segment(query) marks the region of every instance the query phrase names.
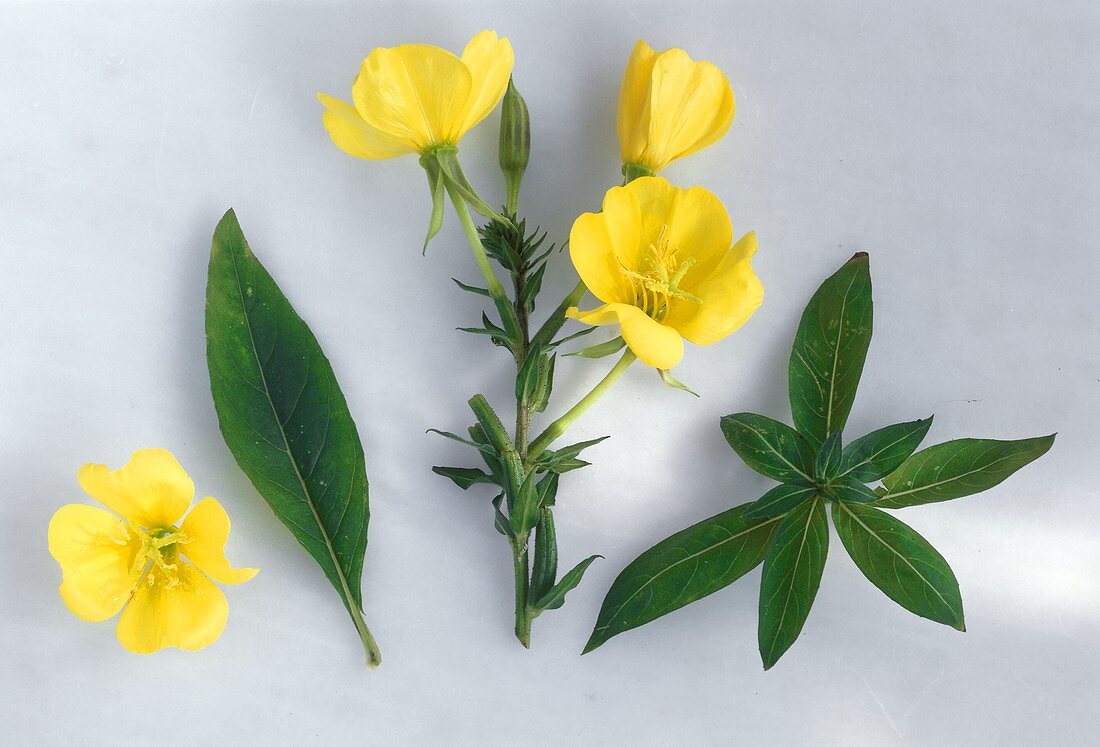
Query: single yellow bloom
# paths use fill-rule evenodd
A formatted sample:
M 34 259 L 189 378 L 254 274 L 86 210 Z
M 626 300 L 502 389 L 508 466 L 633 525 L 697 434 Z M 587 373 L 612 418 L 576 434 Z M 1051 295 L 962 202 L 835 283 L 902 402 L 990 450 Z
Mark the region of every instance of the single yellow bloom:
M 732 229 L 728 213 L 715 195 L 700 187 L 680 190 L 661 177 L 643 177 L 606 192 L 602 212 L 581 214 L 572 225 L 569 242 L 570 257 L 583 283 L 604 305 L 590 311 L 567 310 L 569 317 L 590 325 L 619 325 L 624 342 L 643 363 L 666 371 L 679 363 L 683 355 L 683 338 L 701 346 L 715 343 L 733 332 L 748 320 L 762 302 L 763 286 L 750 265 L 757 246 L 755 234 L 750 232 L 731 247 Z
M 505 93 L 514 61 L 513 51 L 508 38 L 498 38 L 494 31 L 486 30 L 474 36 L 459 57 L 447 50 L 432 45 L 412 44 L 373 49 L 364 61 L 352 89 L 353 104 L 322 94 L 317 96 L 326 109 L 322 120 L 334 144 L 350 155 L 363 159 L 380 160 L 411 153 L 424 153 L 436 147 L 456 145 L 465 133 L 485 118 L 495 107 Z
M 675 48 L 658 53 L 642 39 L 635 46 L 624 73 L 619 102 L 617 125 L 624 171 L 635 165 L 643 173 L 656 173 L 674 160 L 695 152 L 717 141 L 727 132 L 733 120 L 735 109 L 734 96 L 726 75 L 710 62 L 692 60 L 684 50 Z
M 64 572 L 59 592 L 72 614 L 92 622 L 106 621 L 125 607 L 117 625 L 117 637 L 124 647 L 136 653 L 150 653 L 169 646 L 196 651 L 215 641 L 224 629 L 228 614 L 227 598 L 212 580 L 227 584 L 243 583 L 257 574 L 257 568 L 231 568 L 223 553 L 230 530 L 229 516 L 215 499 L 208 497 L 196 504 L 180 525 L 176 524 L 187 510 L 194 495 L 194 484 L 172 454 L 162 448 L 136 451 L 128 464 L 112 472 L 105 465 L 85 464 L 77 475 L 83 490 L 117 514 L 88 505 L 72 504 L 61 507 L 50 521 L 48 536 L 49 550 Z

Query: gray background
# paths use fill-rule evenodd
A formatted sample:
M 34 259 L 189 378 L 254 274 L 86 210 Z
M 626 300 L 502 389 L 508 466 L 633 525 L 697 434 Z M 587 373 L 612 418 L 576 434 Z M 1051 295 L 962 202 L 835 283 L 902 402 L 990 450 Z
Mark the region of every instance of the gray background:
M 0 542 L 0 720 L 8 736 L 100 743 L 117 740 L 377 743 L 1078 743 L 1092 740 L 1100 713 L 1100 507 L 1095 480 L 1100 364 L 1097 342 L 1100 14 L 1095 3 L 673 3 L 0 5 L 0 309 L 3 321 Z M 524 195 L 527 215 L 559 237 L 619 179 L 614 114 L 620 74 L 635 38 L 686 49 L 728 71 L 738 99 L 737 119 L 724 141 L 666 171 L 679 185 L 704 184 L 727 203 L 737 232 L 757 230 L 766 303 L 742 332 L 711 348 L 691 348 L 677 374 L 703 395 L 698 400 L 666 388 L 639 366 L 574 429 L 576 437 L 614 436 L 591 453 L 595 466 L 564 479 L 558 518 L 564 563 L 604 553 L 564 608 L 537 620 L 531 653 L 512 640 L 510 553 L 492 526 L 487 492 L 462 493 L 428 469 L 471 460 L 463 447 L 423 433 L 428 426 L 459 430 L 470 420 L 463 402 L 478 390 L 507 406 L 510 361 L 452 328 L 475 320 L 481 306 L 450 283 L 477 276 L 453 216 L 425 259 L 419 251 L 430 207 L 416 158 L 361 163 L 334 149 L 321 126 L 317 90 L 346 97 L 359 61 L 372 47 L 421 40 L 456 49 L 485 26 L 509 36 L 517 51 L 516 78 L 532 110 L 535 152 Z M 1061 432 L 1051 453 L 989 494 L 903 513 L 949 559 L 961 582 L 970 632 L 964 635 L 905 613 L 866 582 L 837 543 L 804 635 L 773 671 L 762 673 L 755 646 L 757 574 L 699 603 L 578 657 L 610 581 L 638 553 L 673 531 L 758 495 L 768 486 L 730 453 L 717 427 L 718 415 L 748 409 L 786 418 L 786 354 L 800 310 L 816 285 L 856 249 L 872 253 L 877 329 L 849 432 L 936 413 L 930 443 L 963 436 L 1014 438 Z M 209 235 L 225 208 L 235 206 L 252 245 L 323 342 L 366 442 L 373 514 L 363 596 L 386 663 L 370 674 L 338 597 L 238 471 L 218 433 L 204 361 L 202 314 Z M 254 582 L 227 590 L 232 614 L 223 638 L 203 652 L 132 656 L 116 644 L 112 622 L 92 626 L 69 615 L 55 591 L 61 574 L 46 551 L 46 523 L 60 504 L 85 501 L 74 474 L 84 460 L 121 465 L 135 448 L 172 449 L 205 495 L 219 496 L 234 520 L 230 560 L 263 568 Z M 486 194 L 499 200 L 494 115 L 462 143 L 467 172 Z M 571 360 L 559 367 L 556 412 L 587 389 L 609 364 Z M 547 279 L 548 303 L 575 282 L 563 254 Z

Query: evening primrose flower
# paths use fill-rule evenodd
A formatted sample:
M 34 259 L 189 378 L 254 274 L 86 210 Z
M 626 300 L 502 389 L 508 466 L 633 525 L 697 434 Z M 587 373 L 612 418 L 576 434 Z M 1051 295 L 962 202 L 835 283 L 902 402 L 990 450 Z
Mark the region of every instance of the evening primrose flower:
M 119 642 L 130 651 L 147 654 L 169 646 L 196 651 L 217 640 L 227 623 L 228 601 L 212 580 L 232 585 L 250 580 L 258 571 L 253 568 L 231 568 L 223 553 L 231 526 L 222 506 L 210 496 L 197 503 L 182 521 L 194 495 L 194 484 L 172 454 L 160 448 L 135 451 L 129 463 L 113 472 L 104 465 L 86 463 L 78 472 L 78 482 L 86 492 L 115 513 L 85 504 L 69 504 L 57 510 L 50 522 L 48 536 L 49 551 L 62 568 L 61 597 L 73 615 L 92 622 L 105 621 L 123 610 L 116 630 Z
M 323 122 L 334 144 L 353 157 L 377 161 L 417 152 L 428 177 L 434 205 L 425 246 L 442 226 L 444 191 L 450 191 L 486 217 L 504 219 L 474 191 L 458 164 L 456 147 L 463 136 L 486 117 L 501 100 L 508 85 L 515 57 L 509 40 L 488 29 L 471 38 L 460 57 L 440 47 L 423 44 L 405 44 L 394 47 L 373 49 L 364 61 L 352 88 L 352 104 L 319 92 L 318 98 L 325 107 Z
M 617 121 L 624 175 L 628 178 L 639 175 L 653 175 L 675 160 L 695 152 L 717 141 L 728 131 L 735 111 L 734 96 L 726 75 L 710 62 L 692 60 L 684 50 L 675 48 L 658 53 L 642 39 L 635 46 L 624 73 L 619 102 Z
M 587 312 L 573 307 L 566 312 L 569 317 L 590 325 L 620 325 L 623 341 L 642 363 L 666 371 L 679 363 L 683 355 L 683 338 L 698 345 L 709 345 L 723 339 L 743 325 L 762 303 L 763 287 L 749 263 L 757 248 L 755 233 L 748 233 L 731 247 L 732 229 L 728 214 L 716 196 L 701 187 L 680 190 L 661 177 L 643 177 L 606 192 L 602 212 L 581 214 L 572 225 L 569 242 L 570 257 L 584 285 L 605 304 Z

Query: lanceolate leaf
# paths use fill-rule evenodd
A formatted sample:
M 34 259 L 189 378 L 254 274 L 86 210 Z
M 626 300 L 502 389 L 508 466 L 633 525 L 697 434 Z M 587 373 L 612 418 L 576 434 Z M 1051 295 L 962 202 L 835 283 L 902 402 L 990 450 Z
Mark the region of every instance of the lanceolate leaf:
M 752 469 L 775 480 L 813 483 L 814 451 L 804 437 L 792 428 L 776 420 L 752 413 L 739 413 L 721 418 L 721 428 L 729 444 Z
M 486 473 L 482 470 L 475 468 L 433 466 L 432 471 L 437 474 L 451 479 L 461 489 L 466 490 L 476 484 L 484 483 L 487 484 L 497 484 L 493 476 Z
M 667 538 L 640 555 L 620 573 L 605 598 L 594 629 L 583 652 L 593 651 L 614 636 L 647 623 L 724 588 L 760 564 L 780 518 L 746 519 L 743 512 L 752 504 L 744 504 L 705 520 Z
M 961 631 L 965 630 L 961 597 L 957 580 L 947 562 L 921 535 L 893 516 L 869 506 L 849 503 L 835 503 L 832 507 L 833 523 L 844 546 L 858 567 L 871 582 L 897 603 L 914 614 L 951 626 Z
M 932 416 L 925 419 L 891 425 L 872 432 L 853 441 L 844 449 L 842 475 L 852 477 L 863 482 L 871 482 L 879 480 L 900 466 L 902 462 L 916 450 L 932 424 Z
M 1055 435 L 1035 438 L 1009 441 L 981 439 L 960 439 L 936 445 L 912 455 L 895 471 L 883 479 L 885 491 L 876 505 L 882 508 L 899 508 L 949 500 L 981 492 L 998 484 L 1018 470 L 1046 453 L 1054 442 Z
M 583 575 L 587 569 L 595 560 L 604 557 L 599 555 L 592 555 L 584 560 L 564 575 L 560 581 L 545 594 L 534 602 L 533 609 L 538 612 L 560 608 L 564 603 L 566 594 L 574 588 L 581 582 Z
M 842 431 L 834 431 L 825 441 L 820 448 L 815 458 L 814 469 L 815 477 L 822 481 L 827 481 L 832 479 L 840 472 L 843 453 L 841 439 Z
M 369 516 L 367 479 L 362 446 L 354 423 L 330 365 L 316 339 L 249 248 L 233 211 L 228 211 L 215 230 L 209 266 L 206 305 L 207 358 L 213 398 L 223 436 L 241 469 L 302 546 L 314 557 L 338 593 L 356 625 L 372 667 L 381 659 L 362 618 L 361 579 Z
M 820 286 L 803 313 L 796 335 L 789 364 L 789 393 L 795 426 L 818 447 L 831 432 L 843 429 L 853 403 L 872 334 L 872 303 L 868 256 L 859 252 Z
M 875 503 L 879 497 L 875 491 L 857 479 L 850 477 L 845 477 L 829 485 L 826 491 L 840 500 L 861 503 Z
M 828 528 L 823 500 L 816 498 L 790 511 L 782 521 L 767 551 L 761 582 L 758 637 L 761 656 L 765 670 L 770 669 L 795 641 L 802 629 L 817 592 L 824 567 L 828 548 Z

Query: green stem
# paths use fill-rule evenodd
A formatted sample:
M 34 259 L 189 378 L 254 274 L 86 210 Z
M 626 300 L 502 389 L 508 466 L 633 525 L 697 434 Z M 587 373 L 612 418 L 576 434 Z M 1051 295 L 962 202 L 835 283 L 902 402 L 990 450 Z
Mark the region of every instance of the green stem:
M 529 578 L 529 565 L 527 544 L 527 538 L 518 539 L 512 543 L 515 580 L 515 636 L 526 649 L 530 647 L 531 618 L 529 614 L 528 604 Z
M 492 269 L 489 259 L 479 236 L 468 207 L 465 201 L 447 181 L 447 190 L 466 235 L 469 244 L 477 264 L 486 281 L 489 294 L 498 305 L 502 301 L 507 302 L 505 291 Z
M 564 324 L 566 311 L 570 308 L 577 305 L 587 289 L 583 281 L 578 281 L 577 285 L 562 301 L 535 335 L 533 342 L 548 344 Z
M 635 354 L 628 348 L 616 364 L 595 387 L 568 411 L 548 426 L 536 439 L 530 446 L 528 450 L 528 460 L 536 457 L 567 430 L 569 426 L 594 404 L 618 379 L 636 359 Z

